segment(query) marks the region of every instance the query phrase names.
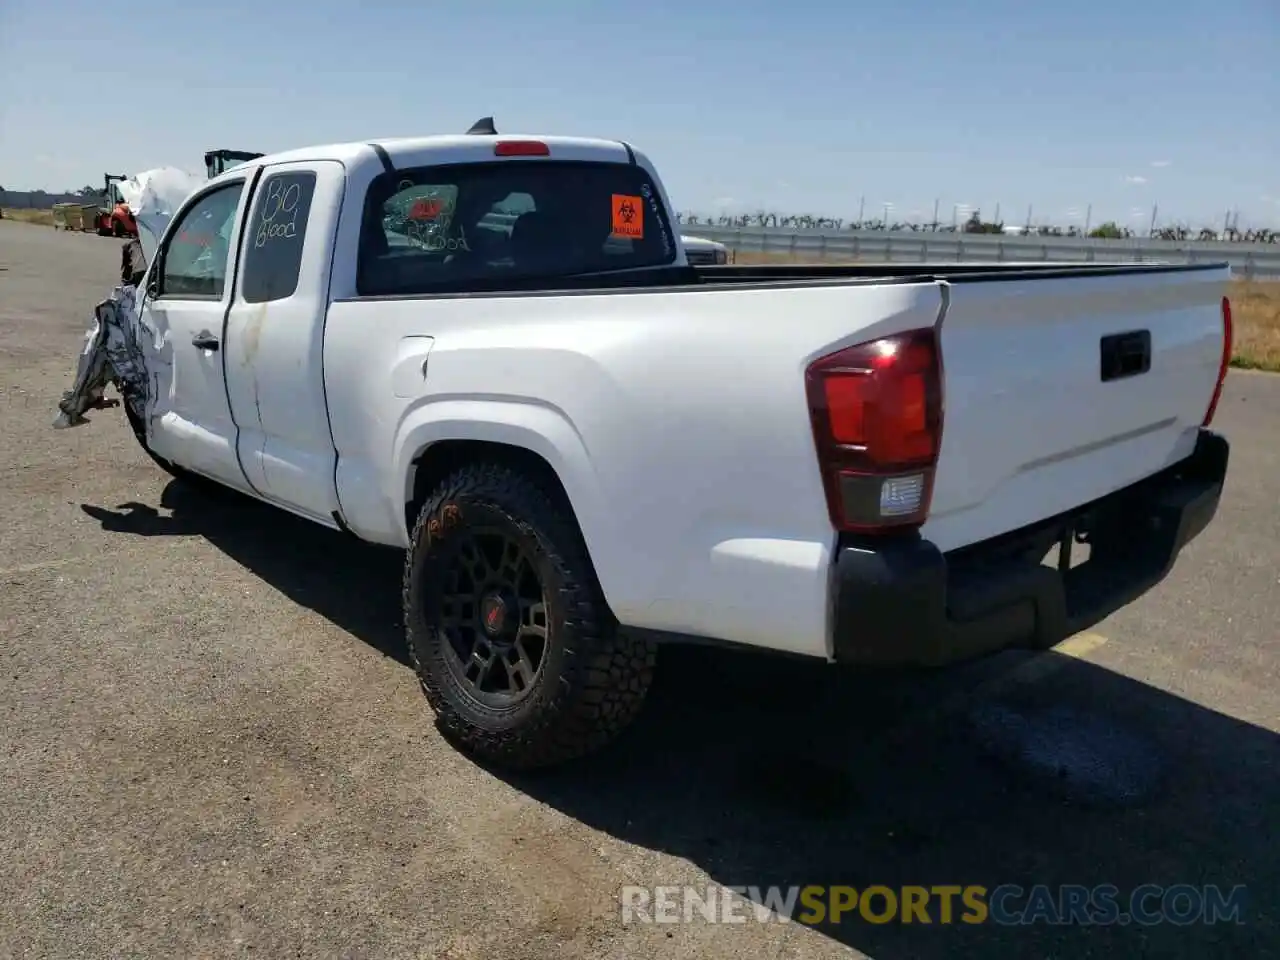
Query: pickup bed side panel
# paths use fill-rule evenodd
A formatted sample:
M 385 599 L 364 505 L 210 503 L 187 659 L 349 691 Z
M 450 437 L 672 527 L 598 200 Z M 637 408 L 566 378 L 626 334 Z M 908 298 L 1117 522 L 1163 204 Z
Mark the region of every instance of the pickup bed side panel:
M 951 283 L 949 308 L 941 328 L 945 408 L 942 443 L 930 518 L 921 533 L 945 551 L 992 537 L 1073 508 L 1127 486 L 1191 454 L 1216 382 L 1222 348 L 1221 297 L 1226 293 L 1227 269 L 1212 268 L 1099 276 L 963 281 Z M 1150 368 L 1146 372 L 1102 382 L 1102 338 L 1146 330 L 1150 335 Z
M 438 439 L 478 439 L 513 444 L 537 452 L 555 468 L 568 494 L 611 609 L 626 625 L 735 641 L 820 656 L 829 655 L 829 560 L 835 541 L 820 480 L 804 389 L 804 367 L 815 357 L 854 342 L 936 323 L 941 301 L 938 284 L 846 283 L 797 287 L 617 291 L 605 294 L 339 300 L 332 305 L 326 322 L 325 379 L 338 466 L 339 494 L 347 524 L 368 539 L 400 545 L 408 543 L 403 519 L 416 457 Z M 397 366 L 405 338 L 433 338 L 418 389 Z

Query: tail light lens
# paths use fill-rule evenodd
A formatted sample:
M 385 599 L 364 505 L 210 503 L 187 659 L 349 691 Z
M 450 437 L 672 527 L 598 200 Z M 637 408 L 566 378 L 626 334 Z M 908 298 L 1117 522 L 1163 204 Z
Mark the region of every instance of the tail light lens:
M 874 532 L 923 524 L 928 513 L 942 429 L 941 369 L 935 331 L 929 327 L 849 347 L 814 361 L 806 371 L 806 387 L 818 456 L 832 522 L 839 531 Z
M 1228 297 L 1224 296 L 1221 301 L 1221 310 L 1223 333 L 1223 346 L 1218 375 L 1214 391 L 1203 421 L 1201 426 L 1206 427 L 1210 426 L 1215 415 L 1227 375 L 1233 351 L 1233 323 L 1231 305 Z

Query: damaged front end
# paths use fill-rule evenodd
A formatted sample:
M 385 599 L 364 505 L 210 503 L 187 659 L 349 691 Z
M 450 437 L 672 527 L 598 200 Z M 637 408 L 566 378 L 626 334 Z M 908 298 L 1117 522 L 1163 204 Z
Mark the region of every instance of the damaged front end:
M 73 386 L 62 396 L 53 426 L 61 430 L 90 422 L 84 414 L 91 410 L 117 406 L 119 401 L 104 397 L 106 385 L 113 384 L 122 397 L 131 426 L 145 449 L 148 400 L 152 391 L 146 360 L 148 347 L 155 347 L 155 337 L 143 318 L 146 265 L 154 261 L 169 223 L 188 197 L 205 182 L 205 177 L 172 167 L 162 167 L 145 171 L 116 184 L 137 222 L 138 238 L 123 250 L 121 284 L 94 308 L 94 322 L 86 334 Z
M 59 412 L 53 423 L 54 429 L 65 429 L 89 422 L 85 412 L 115 406 L 119 402 L 105 397 L 107 384 L 114 385 L 128 407 L 129 419 L 135 430 L 144 423 L 149 385 L 141 338 L 141 328 L 136 300 L 138 289 L 131 285 L 117 286 L 109 296 L 94 307 L 94 322 L 86 334 L 73 386 L 58 403 Z

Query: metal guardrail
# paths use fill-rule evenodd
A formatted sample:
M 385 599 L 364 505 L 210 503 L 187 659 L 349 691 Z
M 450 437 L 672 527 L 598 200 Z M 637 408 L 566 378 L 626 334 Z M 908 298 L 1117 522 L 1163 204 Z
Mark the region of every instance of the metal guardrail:
M 1108 240 L 998 235 L 871 231 L 790 230 L 746 227 L 742 228 L 697 224 L 679 224 L 680 233 L 722 242 L 736 253 L 760 253 L 784 255 L 815 260 L 855 260 L 908 263 L 1053 261 L 1058 262 L 1227 262 L 1238 276 L 1251 279 L 1280 279 L 1280 245 L 1166 241 L 1143 239 Z
M 679 223 L 679 233 L 722 242 L 733 252 L 777 254 L 816 260 L 859 260 L 877 262 L 1016 262 L 1020 261 L 1113 262 L 1118 261 L 1227 262 L 1235 274 L 1248 279 L 1280 279 L 1280 244 L 1253 244 L 1206 241 L 1168 241 L 1140 238 L 1119 240 L 974 234 L 762 228 Z M 22 208 L 37 202 L 43 208 L 57 202 L 84 200 L 74 195 L 0 191 L 0 205 Z M 493 214 L 494 222 L 509 222 L 514 216 Z

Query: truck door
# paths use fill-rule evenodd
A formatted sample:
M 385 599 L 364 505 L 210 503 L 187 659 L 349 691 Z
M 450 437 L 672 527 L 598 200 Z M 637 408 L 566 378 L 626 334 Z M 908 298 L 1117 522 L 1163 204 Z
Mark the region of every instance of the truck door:
M 335 453 L 328 420 L 322 358 L 324 323 L 328 304 L 331 257 L 345 179 L 344 167 L 336 161 L 311 161 L 268 165 L 256 187 L 244 239 L 236 295 L 227 318 L 225 361 L 231 412 L 239 430 L 239 455 L 248 479 L 260 495 L 292 511 L 333 526 L 339 507 L 335 486 Z
M 189 198 L 175 218 L 159 247 L 140 317 L 147 338 L 147 370 L 151 377 L 147 414 L 148 443 L 155 453 L 184 467 L 244 490 L 248 489 L 236 452 L 236 429 L 228 402 L 222 347 L 224 319 L 232 293 L 233 252 L 237 247 L 246 199 L 246 179 L 240 178 L 208 188 Z

